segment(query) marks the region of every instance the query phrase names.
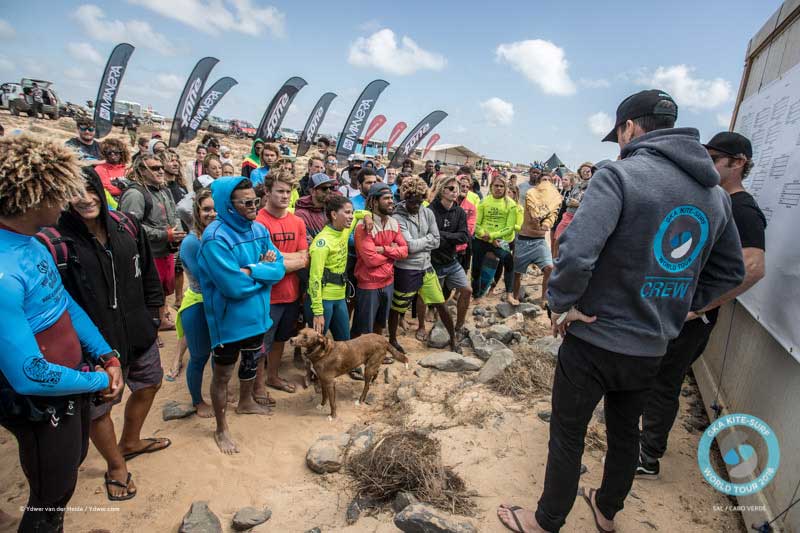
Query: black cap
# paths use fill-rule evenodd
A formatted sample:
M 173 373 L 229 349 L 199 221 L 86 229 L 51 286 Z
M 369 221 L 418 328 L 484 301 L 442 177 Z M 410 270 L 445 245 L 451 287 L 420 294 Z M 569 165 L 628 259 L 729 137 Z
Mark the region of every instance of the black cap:
M 387 184 L 380 182 L 372 184 L 368 192 L 368 197 L 373 198 L 380 197 L 386 194 L 393 195 L 391 188 Z
M 752 158 L 752 146 L 750 140 L 738 133 L 734 132 L 720 132 L 712 137 L 710 141 L 704 145 L 707 149 L 711 149 L 733 156 L 737 156 L 741 154 L 745 155 L 748 160 Z
M 621 125 L 630 120 L 650 115 L 669 115 L 677 119 L 677 112 L 678 108 L 672 97 L 664 91 L 656 89 L 642 91 L 632 95 L 623 100 L 618 107 L 616 113 L 616 121 L 614 127 L 611 131 L 602 141 L 618 142 L 616 130 Z M 671 103 L 671 106 L 663 105 L 668 102 Z

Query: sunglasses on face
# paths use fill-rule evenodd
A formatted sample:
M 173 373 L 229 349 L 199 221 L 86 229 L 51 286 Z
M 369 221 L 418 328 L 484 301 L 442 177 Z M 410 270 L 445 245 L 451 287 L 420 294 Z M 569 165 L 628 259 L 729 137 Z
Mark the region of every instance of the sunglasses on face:
M 157 165 L 155 166 L 147 166 L 148 170 L 149 170 L 152 172 L 162 172 L 164 169 L 165 168 L 161 165 Z
M 82 131 L 94 132 L 95 131 L 95 127 L 91 126 L 79 126 L 79 130 Z
M 259 208 L 261 200 L 258 198 L 254 199 L 242 200 L 237 200 L 233 202 L 237 204 L 245 207 L 246 208 Z
M 337 160 L 329 160 L 325 162 L 327 163 L 325 164 L 333 164 L 333 165 L 337 164 Z
M 121 151 L 115 150 L 110 150 L 106 153 L 108 153 L 108 155 L 121 155 L 122 153 Z
M 457 190 L 457 187 L 455 186 L 448 186 L 444 188 L 447 191 L 453 192 Z
M 329 192 L 332 191 L 334 187 L 329 185 L 327 186 L 320 186 L 315 189 L 325 192 Z

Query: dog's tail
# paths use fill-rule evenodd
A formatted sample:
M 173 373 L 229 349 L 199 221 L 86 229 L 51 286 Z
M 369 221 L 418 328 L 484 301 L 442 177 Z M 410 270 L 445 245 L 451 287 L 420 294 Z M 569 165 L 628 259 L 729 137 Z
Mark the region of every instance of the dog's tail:
M 406 355 L 398 350 L 387 341 L 386 344 L 388 352 L 392 354 L 393 358 L 402 362 L 408 364 L 409 361 Z

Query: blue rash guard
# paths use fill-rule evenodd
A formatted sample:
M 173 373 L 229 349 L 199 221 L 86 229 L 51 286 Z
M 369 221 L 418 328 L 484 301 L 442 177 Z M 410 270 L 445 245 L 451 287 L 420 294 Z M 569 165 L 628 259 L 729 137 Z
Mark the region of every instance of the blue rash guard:
M 112 351 L 90 319 L 65 290 L 52 257 L 45 247 L 33 237 L 0 228 L 0 318 L 0 370 L 17 395 L 64 396 L 101 391 L 110 386 L 106 372 L 85 372 L 50 362 L 43 356 L 35 336 L 53 326 L 67 313 L 84 353 L 95 359 Z

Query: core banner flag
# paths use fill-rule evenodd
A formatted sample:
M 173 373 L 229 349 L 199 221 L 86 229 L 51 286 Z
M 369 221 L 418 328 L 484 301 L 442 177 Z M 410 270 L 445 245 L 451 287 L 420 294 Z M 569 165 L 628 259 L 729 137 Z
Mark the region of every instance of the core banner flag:
M 399 137 L 402 132 L 407 128 L 407 123 L 401 121 L 396 124 L 392 130 L 389 137 L 387 141 L 387 151 Z
M 303 156 L 314 142 L 314 138 L 322 123 L 323 122 L 329 106 L 332 101 L 337 95 L 332 92 L 327 92 L 321 96 L 308 118 L 302 133 L 300 137 L 297 152 L 297 156 Z
M 438 134 L 433 134 L 427 143 L 422 155 L 423 160 L 424 159 L 433 146 L 440 140 L 441 136 L 437 133 Z
M 186 84 L 177 105 L 174 118 L 171 126 L 169 142 L 169 147 L 177 147 L 181 141 L 181 131 L 189 126 L 194 113 L 205 83 L 212 69 L 220 61 L 216 58 L 212 57 L 205 57 L 198 61 L 187 80 Z
M 367 128 L 364 138 L 362 146 L 362 153 L 366 153 L 366 147 L 368 142 L 387 121 L 386 117 L 383 115 L 379 115 L 374 117 Z
M 373 81 L 367 85 L 355 103 L 341 133 L 337 144 L 336 153 L 337 159 L 343 161 L 353 154 L 357 146 L 358 140 L 366 125 L 366 122 L 378 98 L 383 91 L 389 84 L 387 81 L 378 79 Z
M 97 97 L 95 101 L 94 120 L 96 130 L 95 137 L 102 138 L 112 131 L 114 112 L 114 105 L 124 73 L 127 67 L 127 63 L 135 48 L 127 43 L 121 43 L 116 46 L 111 53 L 105 67 L 98 91 Z
M 234 78 L 228 77 L 223 77 L 215 82 L 203 95 L 200 99 L 197 105 L 193 116 L 186 128 L 181 128 L 181 142 L 190 142 L 196 137 L 198 130 L 202 123 L 210 114 L 225 94 L 234 86 L 238 83 Z
M 444 111 L 438 110 L 431 113 L 422 120 L 406 137 L 395 152 L 388 166 L 390 168 L 397 168 L 401 166 L 403 161 L 410 158 L 418 144 L 426 137 L 428 133 L 438 125 L 448 115 Z
M 308 83 L 302 78 L 298 77 L 290 77 L 274 96 L 266 109 L 257 129 L 256 137 L 264 140 L 268 142 L 275 140 L 277 133 L 288 110 L 297 93 Z

